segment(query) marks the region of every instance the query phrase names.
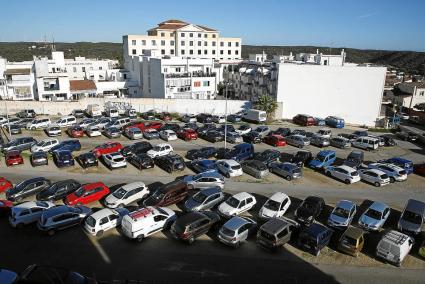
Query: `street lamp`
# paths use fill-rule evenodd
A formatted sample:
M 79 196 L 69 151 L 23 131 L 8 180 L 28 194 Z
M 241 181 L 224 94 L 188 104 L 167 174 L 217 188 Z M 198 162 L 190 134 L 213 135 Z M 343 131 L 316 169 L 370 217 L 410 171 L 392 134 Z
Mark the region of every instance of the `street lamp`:
M 224 82 L 225 84 L 225 123 L 224 140 L 224 148 L 227 149 L 227 101 L 228 103 L 227 96 L 228 86 L 228 82 Z

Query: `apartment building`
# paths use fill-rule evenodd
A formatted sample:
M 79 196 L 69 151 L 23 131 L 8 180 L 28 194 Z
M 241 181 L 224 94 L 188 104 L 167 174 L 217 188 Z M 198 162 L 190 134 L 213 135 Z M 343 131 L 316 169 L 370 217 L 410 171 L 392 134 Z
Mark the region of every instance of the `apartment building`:
M 394 103 L 399 106 L 402 106 L 408 108 L 413 108 L 419 104 L 425 103 L 425 82 L 405 82 L 395 85 L 393 92 L 394 94 Z
M 9 62 L 5 59 L 0 57 L 0 96 L 2 99 L 17 100 L 34 100 L 35 98 L 36 86 L 35 81 L 33 64 L 31 61 L 23 62 Z
M 146 50 L 158 50 L 161 56 L 175 56 L 186 57 L 207 58 L 224 61 L 237 60 L 241 60 L 241 38 L 232 38 L 220 37 L 220 32 L 214 29 L 204 26 L 193 24 L 178 20 L 168 20 L 147 31 L 147 35 L 123 35 L 124 61 L 128 60 L 133 56 L 143 55 Z

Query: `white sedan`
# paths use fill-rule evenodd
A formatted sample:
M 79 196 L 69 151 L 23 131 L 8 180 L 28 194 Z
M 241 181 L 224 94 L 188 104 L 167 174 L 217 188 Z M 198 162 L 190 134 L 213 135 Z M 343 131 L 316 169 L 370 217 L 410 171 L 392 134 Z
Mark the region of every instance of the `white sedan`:
M 390 179 L 388 175 L 384 172 L 380 170 L 376 169 L 361 169 L 362 170 L 359 170 L 360 179 L 364 181 L 373 184 L 377 187 L 378 187 L 389 184 L 390 183 Z
M 164 143 L 162 143 L 155 146 L 150 150 L 147 153 L 148 156 L 152 158 L 156 158 L 162 156 L 168 155 L 172 153 L 173 153 L 173 149 L 171 145 Z
M 88 137 L 95 137 L 100 136 L 102 135 L 99 127 L 97 126 L 88 126 L 86 129 L 86 133 Z
M 280 192 L 277 192 L 271 196 L 264 204 L 260 210 L 259 213 L 259 217 L 262 218 L 266 219 L 271 218 L 277 218 L 281 217 L 285 214 L 291 203 L 289 196 L 284 193 Z
M 347 184 L 351 184 L 360 181 L 360 177 L 359 174 L 356 169 L 350 167 L 345 165 L 341 165 L 343 166 L 331 166 L 326 168 L 325 170 L 325 174 L 340 180 L 346 183 Z
M 177 140 L 177 136 L 175 132 L 172 130 L 162 130 L 164 131 L 160 131 L 159 134 L 160 138 L 166 141 L 168 141 Z
M 50 138 L 49 139 L 45 139 L 41 141 L 38 142 L 38 143 L 31 147 L 31 152 L 46 152 L 48 151 L 55 146 L 59 144 L 59 143 L 58 139 L 54 139 Z
M 126 160 L 124 157 L 124 156 L 117 152 L 108 154 L 102 156 L 105 163 L 111 170 L 114 169 L 125 167 L 127 166 Z
M 255 206 L 256 202 L 256 200 L 254 196 L 250 194 L 245 192 L 241 192 L 234 195 L 230 197 L 225 201 L 219 205 L 218 210 L 218 212 L 221 216 L 226 217 L 230 217 L 234 216 L 239 215 L 251 209 Z
M 135 127 L 125 128 L 125 134 L 128 138 L 133 140 L 142 139 L 143 137 L 143 133 L 139 128 Z

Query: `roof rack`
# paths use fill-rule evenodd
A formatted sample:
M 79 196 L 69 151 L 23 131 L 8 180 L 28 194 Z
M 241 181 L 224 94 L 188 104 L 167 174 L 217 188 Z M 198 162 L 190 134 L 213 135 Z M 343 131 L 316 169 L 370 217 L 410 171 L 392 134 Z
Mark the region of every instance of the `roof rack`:
M 128 215 L 135 221 L 140 218 L 148 216 L 151 214 L 155 213 L 154 212 L 151 208 L 143 208 L 139 210 L 131 213 Z
M 398 245 L 402 244 L 410 237 L 406 235 L 396 231 L 391 231 L 383 237 L 390 241 Z

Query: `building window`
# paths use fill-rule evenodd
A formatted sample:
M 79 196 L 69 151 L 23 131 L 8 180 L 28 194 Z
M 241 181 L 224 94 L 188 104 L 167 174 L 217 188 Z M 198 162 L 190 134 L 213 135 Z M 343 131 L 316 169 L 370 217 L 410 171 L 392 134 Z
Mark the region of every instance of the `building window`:
M 181 46 L 185 46 L 185 41 L 181 41 Z
M 212 54 L 215 55 L 216 53 L 216 51 L 214 50 L 212 50 Z
M 223 47 L 224 47 L 224 42 L 220 42 L 220 46 Z
M 214 34 L 213 33 L 212 38 L 216 38 L 216 34 Z
M 136 45 L 136 40 L 132 40 L 132 44 L 133 46 Z
M 165 46 L 165 40 L 161 40 L 161 46 Z
M 213 48 L 214 47 L 216 46 L 216 42 L 214 40 L 212 43 Z
M 228 47 L 231 47 L 231 42 L 228 42 Z
M 175 70 L 175 72 L 181 72 L 181 68 L 180 67 L 176 67 Z
M 231 55 L 231 50 L 228 50 L 228 55 Z
M 189 54 L 192 55 L 193 55 L 193 50 L 189 50 Z
M 156 46 L 156 40 L 153 40 L 151 41 L 153 46 Z
M 189 37 L 193 37 L 193 33 L 189 33 Z
M 208 42 L 206 41 L 204 41 L 204 46 L 208 46 Z
M 199 81 L 195 81 L 194 83 L 194 87 L 200 87 L 201 86 L 201 82 Z
M 146 44 L 146 40 L 143 40 L 141 41 L 143 46 L 147 45 Z
M 239 42 L 237 42 L 235 43 L 236 47 L 239 47 Z
M 163 55 L 165 55 L 165 50 L 163 48 L 161 51 L 162 56 Z
M 193 41 L 190 41 L 189 44 L 191 46 L 193 46 Z
M 75 67 L 73 67 L 73 71 L 74 73 L 77 72 L 77 68 Z M 132 54 L 135 54 L 135 49 L 134 51 L 133 49 L 134 53 Z
M 174 41 L 172 39 L 170 42 L 171 47 L 172 46 L 174 46 Z
M 185 37 L 185 33 L 181 33 L 181 37 Z
M 85 72 L 86 71 L 85 67 L 82 67 L 82 72 Z
M 202 36 L 202 34 L 200 33 L 198 33 L 198 38 L 201 38 Z
M 185 50 L 181 50 L 181 55 L 185 55 Z
M 102 70 L 102 66 L 99 66 L 99 70 Z M 92 68 L 92 67 L 91 67 Z M 92 70 L 92 69 L 91 70 Z
M 201 46 L 202 44 L 202 42 L 200 41 L 198 41 L 198 46 Z
M 174 55 L 174 49 L 171 49 L 170 52 L 171 55 Z
M 206 50 L 204 50 L 204 55 L 207 55 L 208 53 L 208 51 Z
M 420 91 L 419 94 L 419 96 L 424 96 L 425 95 L 425 91 Z
M 235 50 L 235 54 L 238 55 L 239 55 L 239 51 L 237 50 Z
M 204 34 L 204 38 L 208 38 L 208 34 Z
M 173 33 L 170 33 L 170 37 L 174 36 L 173 35 Z
M 132 52 L 133 55 L 136 55 L 137 53 L 136 49 L 133 49 Z
M 201 50 L 198 50 L 198 55 L 201 55 Z
M 203 81 L 203 86 L 206 87 L 210 86 L 210 81 Z
M 224 51 L 222 50 L 220 50 L 220 55 L 223 55 L 224 53 Z
M 163 32 L 161 32 L 161 37 L 165 37 L 165 33 Z

